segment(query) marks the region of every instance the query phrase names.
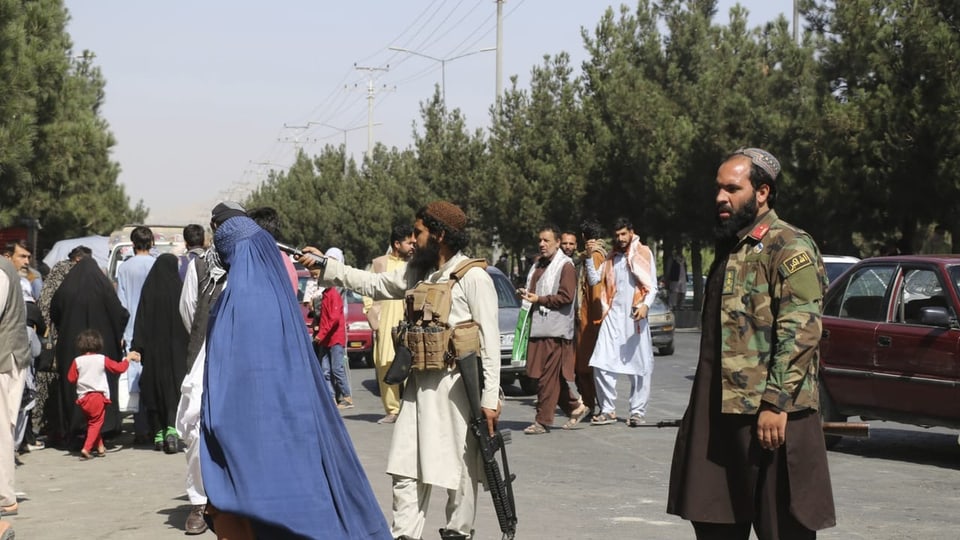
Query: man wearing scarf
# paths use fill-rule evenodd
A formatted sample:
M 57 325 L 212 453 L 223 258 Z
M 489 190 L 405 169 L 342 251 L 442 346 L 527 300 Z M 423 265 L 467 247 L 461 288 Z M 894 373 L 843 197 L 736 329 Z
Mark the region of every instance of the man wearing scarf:
M 540 257 L 528 274 L 526 288 L 518 291 L 524 305 L 531 313 L 531 326 L 526 368 L 528 376 L 538 380 L 538 397 L 535 422 L 523 430 L 525 434 L 546 434 L 553 423 L 557 404 L 571 418 L 563 427 L 569 429 L 578 423 L 590 410 L 580 400 L 574 385 L 574 367 L 575 357 L 573 347 L 574 315 L 573 307 L 576 290 L 576 272 L 572 259 L 559 249 L 560 230 L 549 224 L 541 229 L 538 236 Z
M 474 436 L 468 436 L 468 402 L 466 389 L 455 365 L 442 369 L 412 371 L 405 384 L 399 416 L 395 425 L 386 471 L 393 477 L 393 538 L 421 539 L 433 486 L 445 490 L 447 494 L 445 527 L 441 531 L 440 538 L 463 540 L 473 537 L 478 483 L 482 475 L 482 459 Z M 353 268 L 327 258 L 319 279 L 326 285 L 343 286 L 377 300 L 400 298 L 420 282 L 447 284 L 453 271 L 470 259 L 461 251 L 467 246 L 466 216 L 460 208 L 448 201 L 434 201 L 417 211 L 414 232 L 417 244 L 413 257 L 406 266 L 390 272 L 374 273 Z M 471 320 L 479 325 L 482 368 L 481 408 L 490 434 L 494 433 L 500 412 L 498 303 L 493 281 L 484 269 L 478 266 L 467 271 L 450 289 L 452 304 L 447 322 L 452 326 Z M 306 256 L 299 261 L 306 266 L 315 266 L 317 260 Z M 308 247 L 304 251 L 317 253 L 317 249 Z
M 192 507 L 184 526 L 187 535 L 203 534 L 208 528 L 203 516 L 207 499 L 202 480 L 199 450 L 200 440 L 200 412 L 202 397 L 207 327 L 211 308 L 216 302 L 226 284 L 226 271 L 221 264 L 215 247 L 211 245 L 203 253 L 189 261 L 179 302 L 179 312 L 184 325 L 189 333 L 186 358 L 188 372 L 181 383 L 181 394 L 176 417 L 176 429 L 186 445 L 185 454 L 187 462 L 186 492 Z M 246 214 L 244 208 L 236 202 L 228 201 L 218 204 L 212 211 L 210 227 L 214 232 L 227 218 Z
M 698 540 L 747 540 L 752 526 L 759 540 L 808 540 L 816 538 L 816 531 L 835 525 L 835 512 L 824 440 L 818 409 L 818 347 L 822 332 L 821 302 L 828 283 L 819 250 L 810 235 L 780 219 L 774 209 L 780 164 L 769 152 L 756 148 L 743 148 L 725 157 L 716 175 L 716 257 L 709 271 L 702 314 L 699 360 L 687 410 L 678 431 L 671 468 L 667 512 L 691 521 Z
M 580 227 L 582 237 L 585 243 L 593 240 L 593 251 L 586 250 L 578 258 L 578 283 L 575 307 L 577 325 L 575 334 L 576 348 L 575 372 L 577 387 L 582 401 L 590 410 L 591 415 L 597 404 L 597 395 L 593 371 L 589 364 L 597 339 L 604 311 L 601 301 L 602 284 L 588 285 L 585 267 L 589 265 L 600 267 L 608 254 L 602 239 L 603 233 L 602 227 L 594 220 L 584 220 Z
M 650 382 L 653 366 L 653 350 L 647 315 L 656 297 L 656 265 L 651 250 L 640 242 L 634 232 L 632 222 L 620 217 L 614 224 L 615 236 L 614 249 L 609 253 L 599 269 L 595 266 L 591 257 L 586 264 L 588 282 L 591 286 L 601 283 L 601 302 L 604 312 L 596 345 L 589 364 L 593 367 L 600 413 L 591 420 L 592 425 L 605 425 L 615 423 L 616 379 L 617 374 L 627 375 L 631 385 L 629 402 L 630 408 L 629 426 L 636 427 L 643 423 L 650 390 Z M 587 241 L 588 252 L 597 251 L 597 240 Z

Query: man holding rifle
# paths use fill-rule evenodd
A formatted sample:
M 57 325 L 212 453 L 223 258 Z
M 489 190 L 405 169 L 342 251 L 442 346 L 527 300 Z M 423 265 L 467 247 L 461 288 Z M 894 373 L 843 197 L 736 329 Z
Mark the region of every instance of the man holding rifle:
M 480 356 L 482 368 L 481 410 L 489 437 L 493 437 L 500 411 L 498 302 L 495 288 L 481 261 L 471 260 L 460 251 L 467 245 L 466 216 L 458 206 L 446 201 L 435 201 L 417 211 L 414 229 L 417 250 L 407 265 L 391 272 L 374 273 L 352 268 L 332 259 L 301 256 L 300 263 L 320 270 L 319 281 L 328 286 L 342 286 L 377 300 L 405 298 L 406 318 L 399 328 L 398 341 L 412 352 L 412 368 L 406 381 L 386 468 L 393 479 L 393 537 L 400 539 L 421 539 L 432 487 L 447 489 L 446 526 L 439 532 L 442 539 L 471 539 L 476 510 L 477 485 L 483 470 L 477 438 L 468 433 L 469 399 L 455 359 L 474 353 Z M 320 254 L 317 249 L 308 247 L 303 251 Z
M 674 452 L 667 511 L 691 521 L 698 539 L 747 540 L 752 526 L 760 540 L 814 539 L 818 530 L 835 525 L 835 514 L 823 435 L 818 412 L 818 346 L 821 334 L 821 302 L 827 283 L 819 250 L 808 234 L 779 219 L 773 209 L 780 164 L 768 151 L 745 147 L 724 158 L 716 177 L 716 258 L 710 270 L 703 312 L 699 362 L 686 414 L 681 423 Z

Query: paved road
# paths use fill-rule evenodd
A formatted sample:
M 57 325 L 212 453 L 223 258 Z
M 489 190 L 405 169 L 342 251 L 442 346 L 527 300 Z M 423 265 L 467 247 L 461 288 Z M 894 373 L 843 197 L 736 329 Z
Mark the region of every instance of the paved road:
M 631 429 L 622 424 L 600 427 L 584 426 L 568 432 L 557 429 L 546 435 L 526 436 L 519 433 L 533 418 L 532 399 L 514 388 L 505 406 L 502 426 L 517 431 L 509 448 L 511 467 L 516 474 L 520 539 L 592 539 L 613 538 L 690 539 L 693 533 L 688 524 L 664 512 L 675 429 Z M 83 538 L 122 539 L 182 539 L 182 525 L 189 507 L 183 488 L 183 454 L 170 456 L 147 449 L 131 448 L 128 436 L 106 458 L 86 462 L 51 448 L 23 456 L 24 465 L 17 470 L 17 489 L 23 492 L 19 516 L 11 517 L 19 538 L 52 540 Z M 960 503 L 960 449 L 955 431 L 929 430 L 888 423 L 874 423 L 871 439 L 843 441 L 829 456 L 838 513 L 839 525 L 820 534 L 822 539 L 932 540 L 956 538 Z M 381 414 L 371 369 L 352 370 L 357 406 L 343 415 L 381 506 L 390 515 L 390 483 L 383 471 L 392 427 L 373 423 Z M 695 364 L 698 333 L 680 333 L 674 356 L 657 358 L 648 419 L 678 418 L 685 408 Z M 500 538 L 489 497 L 483 492 L 477 518 L 477 539 Z M 435 495 L 425 538 L 436 538 L 434 531 L 441 526 L 444 500 Z M 210 532 L 198 538 L 214 538 Z

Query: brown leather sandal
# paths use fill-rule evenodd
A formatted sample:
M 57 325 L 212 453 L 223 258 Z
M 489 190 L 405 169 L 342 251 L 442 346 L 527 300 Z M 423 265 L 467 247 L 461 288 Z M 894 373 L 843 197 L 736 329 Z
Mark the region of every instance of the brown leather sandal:
M 548 432 L 547 428 L 540 424 L 535 422 L 523 430 L 523 433 L 532 435 L 549 433 Z

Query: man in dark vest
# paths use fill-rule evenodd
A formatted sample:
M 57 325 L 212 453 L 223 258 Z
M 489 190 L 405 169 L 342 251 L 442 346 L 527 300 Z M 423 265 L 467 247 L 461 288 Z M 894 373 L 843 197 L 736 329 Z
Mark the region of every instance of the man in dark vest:
M 0 321 L 0 514 L 5 515 L 17 515 L 18 506 L 14 484 L 15 467 L 13 429 L 16 421 L 24 385 L 24 372 L 31 361 L 26 323 L 26 309 L 18 271 L 9 259 L 0 256 Z M 4 529 L 0 525 L 0 533 Z

